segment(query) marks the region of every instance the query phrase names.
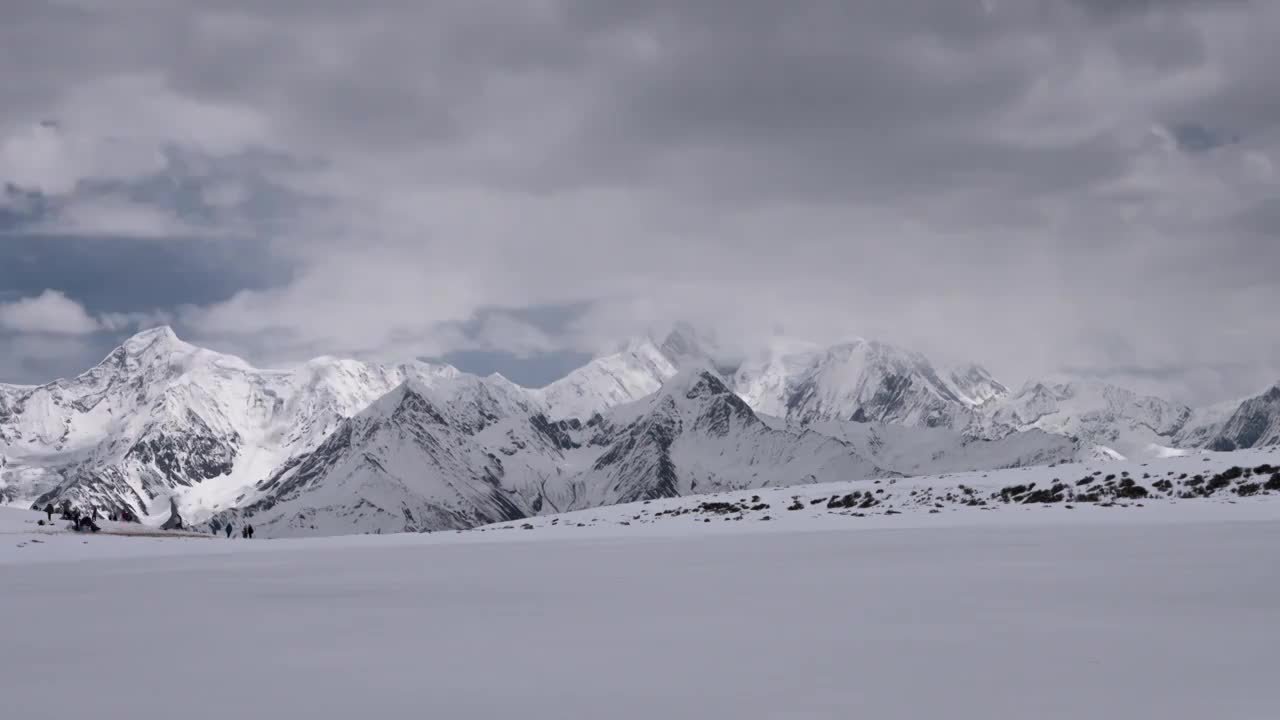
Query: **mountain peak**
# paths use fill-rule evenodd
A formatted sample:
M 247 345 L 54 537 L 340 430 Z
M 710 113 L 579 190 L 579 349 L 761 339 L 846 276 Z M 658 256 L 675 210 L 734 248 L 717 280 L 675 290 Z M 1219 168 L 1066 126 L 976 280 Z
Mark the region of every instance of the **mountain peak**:
M 179 338 L 170 326 L 162 325 L 139 332 L 128 339 L 120 346 L 129 355 L 137 355 L 150 350 L 161 350 L 168 349 L 185 350 L 194 349 L 194 346 L 190 345 Z
M 682 322 L 676 324 L 658 345 L 660 352 L 674 365 L 679 366 L 686 358 L 703 358 L 707 354 L 697 333 L 691 325 Z
M 710 370 L 703 368 L 691 368 L 680 372 L 667 381 L 663 386 L 661 392 L 665 395 L 680 395 L 688 399 L 704 398 L 719 395 L 727 395 L 732 393 L 723 380 Z

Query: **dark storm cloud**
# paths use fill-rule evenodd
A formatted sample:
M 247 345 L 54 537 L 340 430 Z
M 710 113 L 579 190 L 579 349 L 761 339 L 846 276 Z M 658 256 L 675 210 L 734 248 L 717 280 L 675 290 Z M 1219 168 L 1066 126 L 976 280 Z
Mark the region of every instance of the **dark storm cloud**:
M 122 313 L 148 311 L 188 304 L 205 304 L 220 301 L 247 287 L 266 287 L 280 282 L 288 272 L 259 245 L 234 245 L 219 241 L 199 240 L 181 243 L 158 243 L 148 240 L 108 240 L 97 238 L 43 237 L 10 237 L 0 242 L 0 286 L 8 296 L 33 296 L 48 288 L 58 288 L 97 312 Z
M 2 276 L 8 296 L 60 289 L 95 317 L 121 309 L 167 311 L 199 338 L 270 361 L 316 352 L 450 357 L 518 376 L 520 358 L 544 363 L 530 378 L 655 324 L 685 316 L 753 342 L 780 325 L 822 341 L 860 333 L 990 362 L 1011 381 L 1065 367 L 1139 369 L 1197 396 L 1238 392 L 1227 372 L 1183 383 L 1175 366 L 1230 368 L 1243 355 L 1254 359 L 1248 382 L 1280 367 L 1274 344 L 1260 340 L 1280 291 L 1261 268 L 1280 266 L 1280 224 L 1273 210 L 1280 158 L 1280 93 L 1275 93 L 1277 6 L 1265 3 L 1068 0 L 906 0 L 878 3 L 753 0 L 491 0 L 338 2 L 21 0 L 7 4 L 0 37 L 0 179 L 16 189 L 0 200 L 5 221 L 41 216 L 47 250 L 21 239 L 27 272 Z M 86 247 L 95 226 L 130 260 Z M 98 291 L 82 272 L 100 264 L 111 283 Z

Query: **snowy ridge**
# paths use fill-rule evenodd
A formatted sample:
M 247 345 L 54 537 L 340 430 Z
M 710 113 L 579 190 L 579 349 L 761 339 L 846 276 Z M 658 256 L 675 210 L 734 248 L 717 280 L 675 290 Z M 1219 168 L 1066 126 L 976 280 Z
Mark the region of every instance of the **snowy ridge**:
M 298 458 L 254 488 L 255 501 L 210 521 L 215 526 L 228 521 L 248 521 L 267 536 L 458 529 L 493 521 L 689 493 L 886 475 L 884 471 L 857 455 L 848 445 L 817 433 L 771 429 L 711 372 L 691 370 L 679 373 L 653 396 L 582 423 L 576 419 L 554 422 L 519 405 L 478 432 L 470 432 L 449 416 L 447 392 L 408 382 L 344 423 L 317 449 Z
M 268 535 L 329 534 L 391 530 L 463 529 L 485 522 L 526 516 L 526 508 L 517 506 L 501 488 L 504 471 L 501 461 L 479 445 L 468 441 L 466 426 L 450 421 L 448 403 L 419 381 L 407 381 L 346 421 L 317 448 L 283 467 L 253 489 L 259 499 L 233 514 L 251 518 Z M 215 526 L 227 521 L 225 516 L 214 521 Z
M 177 497 L 181 513 L 193 520 L 237 503 L 251 486 L 294 456 L 314 448 L 335 430 L 339 423 L 411 377 L 428 386 L 452 382 L 461 375 L 456 369 L 423 363 L 389 366 L 323 357 L 291 370 L 257 370 L 238 358 L 201 349 L 179 340 L 168 327 L 139 333 L 82 376 L 37 387 L 5 388 L 7 413 L 0 417 L 0 489 L 14 500 L 38 504 L 63 500 L 108 511 L 126 509 L 159 522 L 169 517 L 169 497 Z M 495 391 L 472 402 L 461 400 L 477 422 L 509 390 L 494 383 Z
M 1139 456 L 1152 446 L 1173 445 L 1179 432 L 1193 416 L 1190 408 L 1149 396 L 1141 396 L 1129 390 L 1099 382 L 1029 383 L 1015 395 L 998 402 L 983 420 L 982 434 L 992 437 L 1034 429 L 1078 438 L 1085 443 L 1107 447 L 1125 456 Z
M 965 428 L 973 422 L 978 408 L 1008 392 L 980 367 L 972 366 L 950 372 L 946 380 L 923 355 L 862 339 L 828 348 L 793 346 L 774 349 L 745 363 L 736 374 L 733 381 L 747 403 L 763 411 L 803 425 L 821 421 L 869 421 L 921 427 Z
M 574 418 L 585 420 L 616 406 L 636 401 L 655 392 L 681 369 L 711 369 L 716 367 L 716 362 L 694 330 L 686 325 L 678 325 L 660 341 L 647 336 L 632 341 L 620 352 L 595 359 L 545 387 L 534 392 L 555 419 Z
M 634 401 L 656 392 L 666 380 L 676 374 L 677 368 L 652 341 L 647 338 L 629 345 L 623 352 L 596 359 L 538 391 L 541 399 L 557 419 L 572 418 L 586 419 L 615 406 Z
M 704 492 L 819 482 L 835 479 L 883 476 L 887 473 L 846 444 L 816 433 L 773 428 L 761 421 L 750 407 L 709 370 L 686 370 L 674 377 L 655 395 L 614 413 L 611 419 L 617 423 L 608 448 L 588 470 L 562 484 L 555 502 L 557 508 L 572 509 Z
M 683 326 L 658 340 L 642 337 L 617 354 L 601 357 L 543 389 L 525 389 L 496 374 L 483 378 L 424 361 L 392 366 L 323 356 L 288 370 L 259 370 L 234 357 L 184 343 L 167 327 L 138 333 L 83 375 L 38 386 L 0 385 L 0 502 L 28 506 L 63 501 L 108 512 L 127 508 L 152 525 L 177 521 L 209 527 L 229 519 L 255 517 L 267 534 L 316 534 L 452 528 L 625 502 L 708 492 L 1091 461 L 1177 457 L 1195 448 L 1247 448 L 1280 445 L 1280 386 L 1235 405 L 1198 411 L 1101 383 L 1037 382 L 1011 393 L 978 365 L 937 370 L 923 355 L 864 340 L 827 348 L 783 341 L 734 369 L 717 364 L 710 344 Z
M 1246 400 L 1228 417 L 1221 423 L 1204 443 L 1209 448 L 1221 451 L 1279 445 L 1280 441 L 1280 383 L 1260 395 Z

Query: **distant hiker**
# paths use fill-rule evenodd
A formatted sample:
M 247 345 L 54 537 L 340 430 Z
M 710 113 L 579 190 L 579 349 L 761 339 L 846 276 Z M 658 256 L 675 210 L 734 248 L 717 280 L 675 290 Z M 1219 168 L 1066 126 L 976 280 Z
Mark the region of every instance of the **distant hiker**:
M 248 527 L 244 526 L 241 531 L 241 535 L 242 539 L 247 539 L 248 537 Z
M 228 523 L 225 527 L 225 531 L 227 539 L 231 538 L 233 527 L 231 523 Z
M 252 525 L 248 525 L 246 529 L 247 533 L 247 538 L 252 539 L 254 534 L 254 530 Z
M 95 506 L 92 513 L 92 519 L 96 521 L 97 520 L 101 519 L 101 514 L 100 516 L 99 507 Z
M 52 520 L 52 515 L 54 511 L 54 508 L 51 502 L 45 506 L 44 511 L 48 517 L 48 521 L 51 522 Z

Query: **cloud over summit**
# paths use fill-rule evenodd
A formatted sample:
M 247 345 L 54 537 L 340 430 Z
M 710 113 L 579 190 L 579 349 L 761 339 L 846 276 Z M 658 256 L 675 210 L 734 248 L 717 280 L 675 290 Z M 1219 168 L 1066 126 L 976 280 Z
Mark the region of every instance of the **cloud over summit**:
M 206 268 L 217 298 L 198 288 L 85 313 L 169 313 L 189 337 L 272 361 L 321 353 L 402 356 L 479 349 L 517 354 L 596 351 L 651 326 L 685 319 L 749 341 L 777 331 L 829 342 L 858 334 L 984 362 L 1011 380 L 1065 369 L 1156 380 L 1195 398 L 1243 394 L 1280 374 L 1280 344 L 1270 312 L 1280 300 L 1276 162 L 1280 161 L 1280 108 L 1273 101 L 1280 10 L 1270 3 L 1032 1 L 845 3 L 824 1 L 589 2 L 289 3 L 24 2 L 12 6 L 0 35 L 0 183 L 43 198 L 38 210 L 1 212 L 0 255 L 38 235 L 67 261 L 42 264 L 40 283 L 73 302 L 88 296 L 83 278 L 59 270 L 76 264 L 76 239 L 92 236 L 130 248 L 195 235 L 231 248 Z M 566 308 L 551 329 L 514 325 L 506 314 L 540 309 Z M 272 269 L 269 279 L 244 280 L 249 263 Z M 139 283 L 167 268 L 139 268 Z

